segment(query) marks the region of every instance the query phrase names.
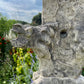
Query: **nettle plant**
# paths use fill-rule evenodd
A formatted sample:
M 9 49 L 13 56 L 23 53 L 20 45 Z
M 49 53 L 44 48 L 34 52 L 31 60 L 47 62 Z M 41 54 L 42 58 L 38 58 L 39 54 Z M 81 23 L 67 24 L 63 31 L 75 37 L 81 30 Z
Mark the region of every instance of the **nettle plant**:
M 15 66 L 13 67 L 15 74 L 16 78 L 16 82 L 17 84 L 21 84 L 25 83 L 26 84 L 30 84 L 32 81 L 32 76 L 33 72 L 37 70 L 38 68 L 38 61 L 36 56 L 32 49 L 28 48 L 26 49 L 18 48 L 14 48 L 14 46 L 12 50 L 13 52 L 13 57 L 15 64 Z

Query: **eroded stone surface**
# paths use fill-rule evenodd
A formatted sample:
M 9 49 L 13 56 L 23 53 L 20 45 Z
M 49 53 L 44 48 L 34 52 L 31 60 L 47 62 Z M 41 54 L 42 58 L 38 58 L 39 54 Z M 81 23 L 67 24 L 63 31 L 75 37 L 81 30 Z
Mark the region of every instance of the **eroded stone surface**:
M 38 56 L 39 60 L 39 71 L 35 72 L 33 76 L 33 80 L 37 81 L 33 84 L 82 84 L 81 82 L 79 83 L 75 81 L 74 83 L 74 80 L 78 78 L 81 73 L 82 68 L 84 65 L 84 0 L 43 0 L 43 23 L 44 25 L 33 27 L 34 26 L 29 26 L 25 28 L 25 26 L 19 24 L 15 24 L 13 27 L 13 31 L 17 33 L 18 35 L 17 39 L 13 40 L 12 41 L 13 46 L 18 47 L 29 47 L 33 48 L 33 49 Z M 69 79 L 65 81 L 65 78 Z M 59 83 L 58 80 L 60 80 L 60 81 Z M 59 78 L 64 78 L 62 79 Z M 66 82 L 69 81 L 71 82 Z M 84 84 L 84 82 L 82 83 Z M 44 24 L 45 23 L 47 24 Z
M 83 40 L 84 42 L 83 36 L 84 38 L 84 30 L 80 31 L 81 27 L 79 30 L 74 28 L 66 28 L 68 29 L 62 28 L 58 28 L 58 23 L 50 23 L 48 24 L 43 25 L 41 26 L 33 27 L 21 28 L 25 30 L 24 34 L 18 33 L 18 38 L 12 41 L 12 44 L 16 47 L 29 47 L 33 48 L 36 53 L 38 56 L 40 62 L 40 66 L 39 70 L 44 77 L 71 77 L 76 78 L 81 72 L 82 68 L 84 65 L 83 63 L 84 59 L 84 51 L 83 46 L 84 48 L 84 44 Z M 16 25 L 14 25 L 13 30 L 14 32 L 16 29 L 17 26 L 17 30 L 18 28 L 18 26 Z M 16 31 L 20 32 L 18 30 Z
M 84 0 L 43 0 L 43 11 L 42 18 L 43 24 L 51 22 L 57 22 L 57 21 L 61 23 L 62 21 L 62 23 L 66 23 L 66 24 L 72 20 L 80 20 L 79 19 L 79 13 L 80 15 L 83 11 L 80 10 L 84 10 L 83 7 L 84 9 Z M 77 17 L 75 18 L 73 17 Z M 78 17 L 78 19 L 77 18 Z
M 84 84 L 84 77 L 80 75 L 80 77 L 76 79 L 70 78 L 65 78 L 51 77 L 40 77 L 32 83 L 35 84 Z

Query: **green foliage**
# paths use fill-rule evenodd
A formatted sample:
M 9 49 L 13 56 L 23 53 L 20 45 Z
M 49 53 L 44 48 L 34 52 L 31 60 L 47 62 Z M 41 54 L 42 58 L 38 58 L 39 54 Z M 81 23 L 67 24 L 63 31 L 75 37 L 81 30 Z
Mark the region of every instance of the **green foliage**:
M 9 30 L 12 28 L 13 24 L 17 23 L 16 22 L 15 20 L 9 20 L 5 17 L 0 14 L 0 35 L 8 34 Z
M 0 52 L 1 55 L 0 56 L 2 56 L 0 59 L 5 60 L 3 59 L 7 56 L 4 55 L 9 54 L 9 51 L 8 51 L 11 47 L 11 45 L 9 41 L 4 38 L 5 35 L 8 34 L 10 29 L 12 28 L 13 24 L 17 23 L 16 22 L 15 20 L 9 20 L 5 17 L 1 15 L 3 14 L 0 14 L 0 50 L 1 54 Z M 1 64 L 1 63 L 0 62 L 0 64 Z
M 38 13 L 37 15 L 33 17 L 31 25 L 35 26 L 40 25 L 41 25 L 42 21 L 41 20 L 41 13 Z
M 9 54 L 10 46 L 11 48 L 10 41 L 5 39 L 4 37 L 0 36 L 0 65 L 2 65 L 2 63 L 3 63 L 5 59 L 7 54 Z
M 10 41 L 5 39 L 6 38 L 4 38 L 0 36 L 0 84 L 3 84 L 3 82 L 6 82 L 6 84 L 9 84 L 8 80 L 13 77 L 12 67 L 13 63 L 13 60 L 11 59 L 13 59 L 11 55 L 10 54 L 10 50 L 12 47 Z
M 4 62 L 3 61 L 3 66 L 0 66 L 0 84 L 3 84 L 4 81 L 6 81 L 6 84 L 10 84 L 9 83 L 10 78 L 13 78 L 12 65 L 13 64 L 9 56 L 10 55 L 5 55 L 7 56 Z
M 31 82 L 33 71 L 36 71 L 38 68 L 38 62 L 35 54 L 32 49 L 28 48 L 26 49 L 18 48 L 14 49 L 16 48 L 13 48 L 13 53 L 14 51 L 13 58 L 15 63 L 14 70 L 15 68 L 16 78 L 16 82 L 17 84 L 21 84 L 25 83 L 26 84 L 30 84 Z
M 13 61 L 12 62 L 13 59 L 11 55 L 8 53 L 10 53 L 10 49 L 12 48 L 10 41 L 5 39 L 4 35 L 8 33 L 8 32 L 12 27 L 12 25 L 17 21 L 13 20 L 6 20 L 8 19 L 0 14 L 0 84 L 2 84 L 6 82 L 6 84 L 10 84 L 8 82 L 9 79 L 13 77 L 12 67 Z

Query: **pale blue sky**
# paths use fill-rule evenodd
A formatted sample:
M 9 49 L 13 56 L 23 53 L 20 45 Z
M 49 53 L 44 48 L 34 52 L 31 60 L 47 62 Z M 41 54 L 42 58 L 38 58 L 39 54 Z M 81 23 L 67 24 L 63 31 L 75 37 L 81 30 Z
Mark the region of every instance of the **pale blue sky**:
M 0 0 L 0 13 L 1 13 L 5 16 L 9 18 L 7 19 L 12 19 L 21 20 L 29 22 L 31 22 L 33 16 L 37 14 L 42 11 L 42 0 Z

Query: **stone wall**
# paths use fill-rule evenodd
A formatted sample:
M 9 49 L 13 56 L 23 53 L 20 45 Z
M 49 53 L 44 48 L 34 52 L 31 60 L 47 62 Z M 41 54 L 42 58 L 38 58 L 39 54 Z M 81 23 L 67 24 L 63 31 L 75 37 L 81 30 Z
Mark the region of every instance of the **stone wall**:
M 51 22 L 61 22 L 64 23 L 62 22 L 68 23 L 66 22 L 71 21 L 75 18 L 73 17 L 76 17 L 80 14 L 78 13 L 82 13 L 83 12 L 84 4 L 84 0 L 43 0 L 43 14 L 42 18 L 43 24 Z
M 69 84 L 77 84 L 79 83 L 76 83 L 77 79 L 80 75 L 82 70 L 82 68 L 84 65 L 84 29 L 79 28 L 81 29 L 67 28 L 58 28 L 58 23 L 49 23 L 47 24 L 35 27 L 30 26 L 25 28 L 24 26 L 19 24 L 15 24 L 13 27 L 13 31 L 17 33 L 18 35 L 18 37 L 16 39 L 12 40 L 12 45 L 16 47 L 28 47 L 33 48 L 33 49 L 37 55 L 39 59 L 39 71 L 35 72 L 33 75 L 34 84 L 67 84 L 67 81 L 71 81 L 70 82 Z M 61 81 L 65 83 L 61 83 L 59 81 Z M 82 84 L 81 81 L 79 84 Z M 55 83 L 58 81 L 59 83 Z M 52 82 L 49 82 L 50 81 Z

